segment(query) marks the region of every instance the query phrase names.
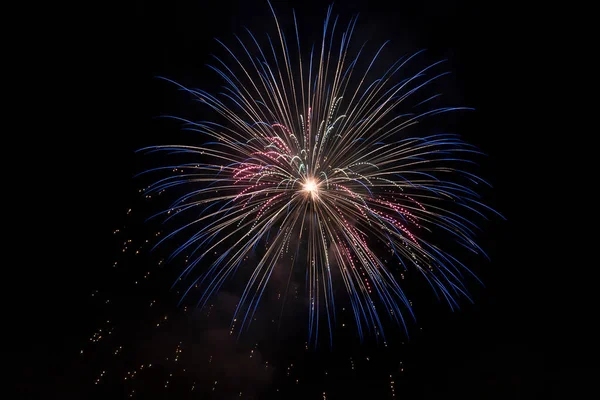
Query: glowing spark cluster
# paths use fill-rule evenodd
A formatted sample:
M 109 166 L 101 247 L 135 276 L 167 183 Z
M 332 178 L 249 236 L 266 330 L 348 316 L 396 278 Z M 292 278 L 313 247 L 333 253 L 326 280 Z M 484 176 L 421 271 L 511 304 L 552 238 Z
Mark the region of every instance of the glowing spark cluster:
M 307 178 L 302 185 L 303 186 L 303 190 L 311 197 L 311 199 L 315 200 L 318 198 L 319 190 L 319 186 L 317 181 L 313 178 Z
M 329 333 L 337 326 L 335 300 L 345 291 L 361 338 L 366 328 L 385 342 L 381 314 L 403 326 L 405 310 L 412 314 L 412 305 L 398 282 L 409 269 L 417 271 L 430 283 L 435 293 L 457 307 L 456 297 L 467 294 L 462 277 L 467 270 L 461 262 L 428 240 L 436 234 L 446 234 L 474 253 L 483 253 L 473 239 L 477 228 L 468 215 L 481 215 L 485 207 L 472 187 L 484 182 L 466 168 L 471 162 L 463 157 L 479 151 L 451 133 L 409 138 L 405 131 L 427 117 L 464 108 L 446 107 L 423 110 L 437 95 L 420 101 L 421 89 L 446 73 L 432 73 L 439 62 L 406 76 L 401 74 L 416 54 L 400 58 L 381 77 L 370 76 L 381 47 L 363 72 L 357 72 L 358 55 L 354 59 L 347 52 L 357 19 L 352 19 L 334 48 L 338 18 L 332 19 L 330 7 L 324 26 L 322 41 L 304 58 L 296 24 L 297 54 L 276 20 L 278 41 L 269 40 L 269 46 L 264 48 L 249 30 L 247 41 L 237 38 L 242 51 L 238 54 L 222 43 L 232 61 L 228 64 L 217 57 L 214 69 L 227 83 L 219 98 L 205 91 L 179 87 L 214 111 L 224 122 L 182 120 L 186 128 L 209 140 L 202 145 L 167 145 L 144 148 L 147 153 L 162 151 L 184 157 L 189 161 L 147 171 L 168 173 L 144 192 L 146 197 L 176 188 L 186 191 L 161 215 L 182 225 L 160 239 L 159 244 L 176 236 L 187 238 L 173 254 L 173 258 L 186 253 L 185 268 L 175 283 L 187 279 L 194 270 L 201 269 L 199 276 L 187 281 L 184 297 L 194 288 L 199 288 L 202 307 L 238 269 L 251 270 L 233 317 L 232 328 L 241 331 L 249 325 L 275 269 L 291 274 L 294 268 L 305 271 L 308 305 L 309 342 L 317 339 L 322 315 Z M 258 258 L 256 248 L 263 247 Z

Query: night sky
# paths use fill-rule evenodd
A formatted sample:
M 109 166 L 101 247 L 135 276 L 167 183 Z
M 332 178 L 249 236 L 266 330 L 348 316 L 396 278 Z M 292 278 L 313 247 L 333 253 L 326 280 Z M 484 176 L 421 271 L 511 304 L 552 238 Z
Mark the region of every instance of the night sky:
M 285 326 L 277 332 L 270 320 L 272 311 L 266 299 L 260 322 L 237 345 L 229 334 L 228 323 L 235 295 L 224 291 L 209 312 L 177 306 L 178 293 L 169 289 L 179 265 L 159 263 L 170 248 L 148 254 L 149 243 L 161 227 L 144 219 L 158 210 L 162 200 L 147 201 L 139 190 L 146 182 L 132 177 L 152 163 L 134 151 L 146 145 L 195 142 L 190 133 L 182 133 L 177 122 L 154 118 L 166 114 L 210 120 L 210 115 L 157 76 L 163 76 L 189 86 L 217 91 L 222 81 L 206 67 L 212 54 L 223 54 L 215 38 L 232 43 L 245 25 L 255 33 L 274 32 L 274 22 L 266 1 L 148 1 L 86 9 L 69 36 L 85 35 L 69 52 L 69 106 L 60 112 L 63 131 L 49 149 L 52 166 L 36 173 L 51 206 L 43 212 L 43 226 L 27 235 L 45 239 L 35 249 L 37 261 L 22 289 L 40 294 L 19 316 L 27 328 L 18 351 L 18 398 L 97 399 L 139 398 L 144 399 L 448 399 L 593 398 L 598 372 L 595 317 L 585 277 L 580 273 L 593 265 L 581 261 L 569 241 L 562 238 L 570 232 L 563 224 L 570 215 L 546 202 L 569 196 L 559 191 L 545 192 L 538 176 L 549 172 L 538 153 L 543 153 L 541 125 L 525 123 L 535 101 L 527 90 L 528 75 L 542 72 L 528 65 L 523 56 L 535 40 L 523 37 L 519 8 L 509 4 L 468 1 L 338 1 L 333 8 L 343 22 L 360 13 L 354 42 L 368 42 L 373 47 L 391 39 L 381 64 L 388 65 L 400 55 L 427 48 L 422 63 L 446 59 L 451 74 L 438 86 L 448 102 L 472 107 L 477 111 L 442 118 L 440 123 L 489 155 L 481 161 L 480 175 L 495 187 L 484 192 L 485 202 L 506 216 L 484 222 L 479 242 L 493 261 L 476 256 L 466 260 L 486 286 L 468 281 L 474 304 L 462 298 L 460 311 L 453 312 L 427 292 L 415 297 L 417 322 L 409 325 L 410 340 L 398 330 L 384 347 L 370 342 L 359 345 L 350 331 L 335 339 L 333 351 L 324 345 L 315 350 L 305 348 L 307 325 L 292 304 Z M 305 32 L 320 35 L 328 1 L 272 1 L 279 18 L 290 27 L 293 7 Z

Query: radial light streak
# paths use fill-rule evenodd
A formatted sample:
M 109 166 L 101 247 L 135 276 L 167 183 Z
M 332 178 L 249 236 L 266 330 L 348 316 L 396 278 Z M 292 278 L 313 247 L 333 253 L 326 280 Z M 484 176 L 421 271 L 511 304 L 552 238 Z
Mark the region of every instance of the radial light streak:
M 216 112 L 224 123 L 183 121 L 188 129 L 211 138 L 202 146 L 169 145 L 141 149 L 147 152 L 183 153 L 196 161 L 162 168 L 173 173 L 151 185 L 146 194 L 180 187 L 187 191 L 162 213 L 182 224 L 159 243 L 177 236 L 187 237 L 172 257 L 185 252 L 192 257 L 177 282 L 189 276 L 194 269 L 202 269 L 199 276 L 186 282 L 185 297 L 193 287 L 201 287 L 199 305 L 203 306 L 240 267 L 251 271 L 232 319 L 241 332 L 248 327 L 275 269 L 306 271 L 309 340 L 316 343 L 322 315 L 330 333 L 336 321 L 334 288 L 341 287 L 347 293 L 361 340 L 366 330 L 385 340 L 381 314 L 405 327 L 404 312 L 413 310 L 396 277 L 410 267 L 424 275 L 438 297 L 444 298 L 453 308 L 458 306 L 457 297 L 467 295 L 462 276 L 468 271 L 462 263 L 428 240 L 432 232 L 447 234 L 472 252 L 483 253 L 473 239 L 477 228 L 469 216 L 484 216 L 485 207 L 472 187 L 485 182 L 462 166 L 471 162 L 464 157 L 479 151 L 451 133 L 409 138 L 402 132 L 427 117 L 464 108 L 448 107 L 415 112 L 437 95 L 410 107 L 408 103 L 426 86 L 446 73 L 431 74 L 438 62 L 406 77 L 401 74 L 416 54 L 397 60 L 383 75 L 374 80 L 370 73 L 381 48 L 363 72 L 356 71 L 357 58 L 350 58 L 348 51 L 357 18 L 353 18 L 341 35 L 339 48 L 333 48 L 337 18 L 332 21 L 330 6 L 325 22 L 321 44 L 303 59 L 295 15 L 294 20 L 298 54 L 293 53 L 275 15 L 278 42 L 268 38 L 269 47 L 261 47 L 257 38 L 247 29 L 247 41 L 237 38 L 242 50 L 239 55 L 222 43 L 232 61 L 229 65 L 217 57 L 214 69 L 227 83 L 219 98 L 207 92 L 178 86 Z M 254 263 L 247 259 L 261 245 L 265 250 Z M 219 250 L 216 260 L 206 261 Z

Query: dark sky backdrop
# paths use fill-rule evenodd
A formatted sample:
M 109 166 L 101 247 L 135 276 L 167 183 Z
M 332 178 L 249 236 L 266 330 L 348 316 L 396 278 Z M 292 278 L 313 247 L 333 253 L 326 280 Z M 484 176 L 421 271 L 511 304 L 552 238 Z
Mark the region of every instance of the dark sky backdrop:
M 578 263 L 561 225 L 569 216 L 545 201 L 562 193 L 542 191 L 538 175 L 548 173 L 537 152 L 543 152 L 541 127 L 527 123 L 535 99 L 528 90 L 528 75 L 542 72 L 529 66 L 523 56 L 536 41 L 525 35 L 522 11 L 517 5 L 470 1 L 339 1 L 333 10 L 346 22 L 352 14 L 360 13 L 355 42 L 369 41 L 373 47 L 388 39 L 392 41 L 383 65 L 393 61 L 395 55 L 427 48 L 424 62 L 447 58 L 452 75 L 444 81 L 444 92 L 449 101 L 478 109 L 452 122 L 452 129 L 490 155 L 482 164 L 482 176 L 495 186 L 486 196 L 487 202 L 508 217 L 485 224 L 481 242 L 493 261 L 477 260 L 474 268 L 487 286 L 472 286 L 475 305 L 462 301 L 463 309 L 455 314 L 442 304 L 418 310 L 419 324 L 411 328 L 415 334 L 409 343 L 382 350 L 373 346 L 313 354 L 294 346 L 301 341 L 297 335 L 261 345 L 252 363 L 231 347 L 226 331 L 206 330 L 200 317 L 189 320 L 178 311 L 170 311 L 175 296 L 167 291 L 170 281 L 156 281 L 146 289 L 128 288 L 144 268 L 143 261 L 130 262 L 130 273 L 109 271 L 121 248 L 112 231 L 127 223 L 132 236 L 142 241 L 154 228 L 125 215 L 128 209 L 147 211 L 137 193 L 138 185 L 131 177 L 144 165 L 134 150 L 146 145 L 187 140 L 173 123 L 152 119 L 159 114 L 191 115 L 196 110 L 180 92 L 153 77 L 162 75 L 190 86 L 217 89 L 220 81 L 205 65 L 213 53 L 222 54 L 214 37 L 232 43 L 245 25 L 257 33 L 274 29 L 268 5 L 261 1 L 206 1 L 140 1 L 108 9 L 100 4 L 85 10 L 72 36 L 84 31 L 82 40 L 74 43 L 70 69 L 74 83 L 69 92 L 73 106 L 64 112 L 63 127 L 74 136 L 60 135 L 51 150 L 58 183 L 41 182 L 48 194 L 60 197 L 45 214 L 42 257 L 36 287 L 44 300 L 35 302 L 24 316 L 28 326 L 18 368 L 25 372 L 17 383 L 25 398 L 95 398 L 118 399 L 131 394 L 132 388 L 120 380 L 135 365 L 151 362 L 156 365 L 151 372 L 138 372 L 136 398 L 222 398 L 218 389 L 212 397 L 191 397 L 189 390 L 195 380 L 200 391 L 211 389 L 214 376 L 223 385 L 238 385 L 244 393 L 269 398 L 319 399 L 326 389 L 328 398 L 389 398 L 389 374 L 393 374 L 398 399 L 462 398 L 469 399 L 580 398 L 598 377 L 596 334 L 584 280 L 574 272 L 589 266 Z M 303 30 L 320 33 L 328 2 L 312 1 L 272 1 L 280 18 L 289 22 L 294 7 Z M 93 347 L 85 342 L 108 319 L 113 319 L 116 340 Z M 178 341 L 183 340 L 186 374 L 163 359 L 165 354 L 173 354 Z M 162 331 L 150 328 L 161 313 L 172 315 L 173 323 Z M 284 374 L 291 361 L 296 364 L 293 376 L 305 384 L 296 387 Z M 146 309 L 147 299 L 157 297 L 161 312 Z M 121 360 L 108 354 L 120 343 L 125 344 Z M 104 386 L 92 384 L 104 368 L 107 372 Z M 216 364 L 205 365 L 205 359 L 214 353 Z M 167 378 L 172 382 L 169 390 L 162 389 Z M 275 367 L 262 371 L 265 360 Z M 299 326 L 300 336 L 306 331 L 303 321 Z M 106 298 L 116 304 L 111 308 L 105 305 Z M 322 377 L 328 369 L 334 377 Z M 349 369 L 353 358 L 357 370 Z

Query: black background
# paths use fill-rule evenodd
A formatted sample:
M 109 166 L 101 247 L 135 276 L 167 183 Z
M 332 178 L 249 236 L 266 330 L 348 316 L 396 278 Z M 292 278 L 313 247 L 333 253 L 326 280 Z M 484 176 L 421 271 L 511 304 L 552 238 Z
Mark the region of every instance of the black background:
M 537 118 L 543 100 L 533 83 L 546 72 L 536 61 L 540 52 L 537 20 L 516 5 L 505 3 L 424 1 L 420 2 L 345 1 L 334 4 L 343 21 L 360 12 L 356 41 L 368 40 L 375 46 L 390 38 L 392 50 L 402 53 L 427 48 L 427 60 L 447 59 L 452 74 L 444 93 L 453 101 L 476 108 L 456 125 L 459 134 L 488 154 L 481 174 L 495 186 L 485 199 L 508 219 L 489 222 L 482 244 L 493 260 L 475 268 L 486 286 L 474 290 L 475 303 L 453 314 L 441 306 L 419 322 L 424 328 L 398 356 L 406 366 L 406 373 L 396 379 L 397 398 L 424 399 L 444 397 L 481 399 L 546 398 L 577 398 L 595 393 L 591 385 L 598 375 L 593 285 L 589 263 L 582 262 L 581 230 L 569 228 L 571 193 L 559 164 L 567 163 L 565 154 L 552 164 L 544 143 L 553 137 Z M 89 295 L 97 286 L 112 287 L 104 272 L 119 251 L 111 232 L 123 224 L 125 211 L 139 200 L 133 176 L 142 167 L 134 151 L 145 145 L 167 142 L 165 134 L 179 138 L 176 125 L 154 119 L 157 115 L 194 112 L 185 97 L 154 77 L 161 75 L 193 87 L 214 88 L 220 83 L 205 65 L 211 54 L 221 52 L 214 38 L 232 42 L 244 25 L 256 32 L 272 30 L 272 17 L 266 2 L 242 1 L 137 2 L 116 7 L 100 5 L 74 11 L 59 41 L 69 45 L 65 52 L 51 51 L 44 61 L 61 65 L 59 74 L 47 74 L 57 98 L 69 100 L 57 106 L 45 98 L 56 126 L 52 134 L 39 141 L 44 157 L 35 173 L 38 219 L 25 229 L 29 250 L 20 251 L 27 277 L 20 290 L 35 294 L 18 315 L 19 326 L 26 327 L 17 350 L 18 387 L 24 398 L 38 398 L 40 392 L 51 398 L 120 398 L 128 393 L 116 383 L 100 391 L 92 385 L 100 367 L 92 357 L 82 360 L 78 351 L 97 325 L 103 311 L 89 301 Z M 389 398 L 385 386 L 395 356 L 368 347 L 348 354 L 372 353 L 384 361 L 328 383 L 329 398 Z M 291 7 L 296 10 L 300 26 L 319 33 L 328 3 L 315 1 L 272 2 L 280 18 L 291 22 Z M 308 368 L 297 375 L 314 386 L 295 393 L 300 398 L 319 398 L 324 384 Z M 337 365 L 345 355 L 336 354 L 311 357 L 314 366 L 326 361 Z M 189 398 L 176 391 L 147 393 L 145 398 Z M 286 385 L 275 378 L 260 389 L 264 396 L 274 396 L 272 389 Z M 278 360 L 284 366 L 287 358 L 302 357 L 291 353 Z

